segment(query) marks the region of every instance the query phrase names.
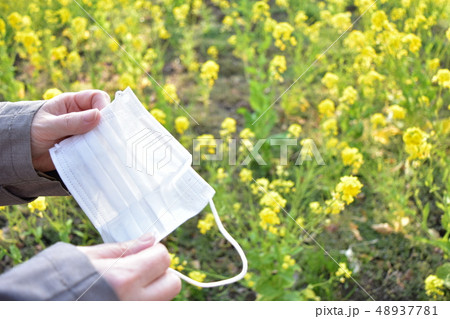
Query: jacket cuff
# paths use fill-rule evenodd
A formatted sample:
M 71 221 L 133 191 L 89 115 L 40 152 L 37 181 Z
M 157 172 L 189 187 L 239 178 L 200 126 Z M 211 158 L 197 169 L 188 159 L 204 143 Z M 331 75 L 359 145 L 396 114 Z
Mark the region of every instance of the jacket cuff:
M 0 153 L 0 186 L 1 184 L 0 199 L 1 205 L 7 205 L 25 203 L 40 195 L 46 196 L 59 195 L 69 195 L 57 178 L 51 178 L 35 170 L 32 163 L 31 150 L 31 125 L 36 112 L 44 105 L 45 101 L 26 101 L 28 102 L 0 103 L 0 146 L 2 150 Z
M 11 184 L 21 182 L 34 180 L 38 178 L 32 164 L 31 151 L 31 125 L 35 114 L 41 108 L 45 101 L 31 101 L 25 102 L 5 103 L 0 109 L 1 121 L 0 134 L 2 137 L 2 152 L 0 156 L 2 169 L 2 175 L 1 184 Z
M 114 291 L 109 285 L 103 277 L 99 274 L 86 256 L 74 246 L 69 244 L 60 242 L 43 251 L 28 261 L 14 268 L 0 276 L 0 300 L 7 300 L 118 300 L 117 296 Z

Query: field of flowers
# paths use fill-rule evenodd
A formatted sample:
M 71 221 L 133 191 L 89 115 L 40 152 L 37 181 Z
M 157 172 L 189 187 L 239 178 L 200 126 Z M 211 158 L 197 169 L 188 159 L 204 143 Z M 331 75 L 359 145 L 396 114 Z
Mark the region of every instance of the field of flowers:
M 201 160 L 193 167 L 217 190 L 214 200 L 226 228 L 242 246 L 249 260 L 249 272 L 241 282 L 222 288 L 202 289 L 185 284 L 177 300 L 450 300 L 450 49 L 450 7 L 447 0 L 158 0 L 148 1 L 116 0 L 8 0 L 0 2 L 0 101 L 48 99 L 61 92 L 95 88 L 105 90 L 111 95 L 130 86 L 149 111 L 193 153 L 194 139 L 202 139 Z M 102 242 L 99 235 L 72 198 L 47 198 L 20 206 L 0 207 L 0 272 L 26 260 L 58 240 L 84 246 Z M 218 231 L 211 213 L 206 209 L 163 240 L 172 254 L 172 266 L 199 281 L 212 281 L 232 276 L 240 270 L 239 258 Z M 212 156 L 219 151 L 224 155 L 222 159 Z

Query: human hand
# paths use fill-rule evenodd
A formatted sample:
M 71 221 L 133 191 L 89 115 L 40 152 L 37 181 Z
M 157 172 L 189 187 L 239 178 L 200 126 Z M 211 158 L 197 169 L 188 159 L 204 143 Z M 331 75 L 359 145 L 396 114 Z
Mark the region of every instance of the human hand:
M 74 135 L 86 133 L 95 127 L 100 120 L 100 110 L 110 103 L 110 97 L 106 92 L 98 90 L 88 90 L 75 93 L 63 93 L 47 101 L 39 110 L 34 117 L 31 127 L 31 150 L 32 162 L 35 169 L 44 172 L 54 170 L 55 168 L 49 153 L 49 149 L 65 138 Z
M 120 300 L 171 300 L 181 291 L 181 280 L 174 274 L 168 271 L 170 264 L 170 257 L 166 248 L 161 244 L 154 245 L 155 240 L 153 236 L 147 234 L 134 241 L 119 243 L 112 243 L 104 244 L 88 247 L 78 247 L 90 260 L 99 273 L 103 275 L 106 280 L 115 291 Z

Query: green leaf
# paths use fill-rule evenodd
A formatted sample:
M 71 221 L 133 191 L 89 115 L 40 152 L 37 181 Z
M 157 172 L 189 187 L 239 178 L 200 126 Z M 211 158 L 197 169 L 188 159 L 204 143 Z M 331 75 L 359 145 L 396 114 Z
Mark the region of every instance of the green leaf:
M 14 264 L 18 264 L 22 262 L 22 256 L 21 252 L 18 247 L 14 245 L 10 245 L 9 248 L 10 254 L 9 254 L 10 256 L 13 260 Z
M 423 216 L 422 217 L 422 228 L 425 230 L 427 230 L 427 222 L 429 214 L 430 208 L 429 203 L 427 203 L 424 208 L 422 212 Z
M 448 288 L 450 288 L 450 263 L 445 263 L 437 268 L 436 271 L 436 276 L 444 280 L 444 285 Z

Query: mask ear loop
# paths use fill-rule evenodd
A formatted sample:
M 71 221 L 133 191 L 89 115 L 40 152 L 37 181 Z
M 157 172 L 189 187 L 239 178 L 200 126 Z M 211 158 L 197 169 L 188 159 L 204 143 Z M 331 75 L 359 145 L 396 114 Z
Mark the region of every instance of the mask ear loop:
M 240 246 L 232 236 L 227 232 L 222 223 L 215 207 L 214 203 L 212 199 L 210 199 L 209 202 L 211 209 L 217 225 L 221 233 L 236 250 L 240 257 L 243 265 L 241 272 L 237 275 L 231 278 L 214 282 L 204 283 L 196 281 L 173 269 L 169 267 L 169 270 L 185 281 L 193 285 L 204 288 L 208 288 L 221 286 L 230 284 L 236 282 L 240 280 L 244 277 L 247 272 L 248 267 L 248 263 L 244 252 Z

